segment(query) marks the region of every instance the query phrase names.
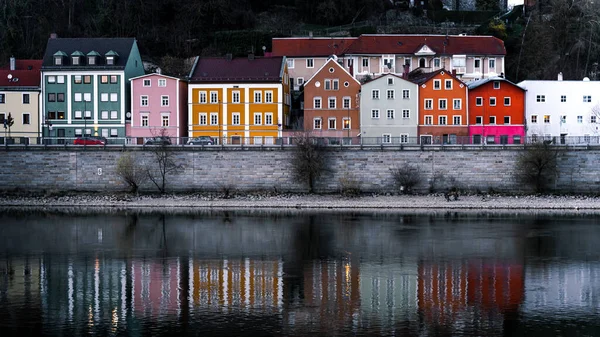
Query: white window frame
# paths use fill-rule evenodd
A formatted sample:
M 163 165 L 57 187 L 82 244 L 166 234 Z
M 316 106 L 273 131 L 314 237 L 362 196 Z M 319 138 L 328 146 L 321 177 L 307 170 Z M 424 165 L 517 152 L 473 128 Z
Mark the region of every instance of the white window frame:
M 269 125 L 269 126 L 273 125 L 273 113 L 265 113 L 264 120 L 264 125 Z
M 452 90 L 453 86 L 453 82 L 452 79 L 445 79 L 444 82 L 444 90 Z M 449 87 L 448 85 L 449 83 Z
M 500 81 L 493 81 L 493 89 L 497 90 L 500 89 L 501 86 Z
M 497 116 L 489 116 L 489 124 L 492 125 L 496 125 L 497 122 L 496 117 Z
M 107 93 L 101 93 L 101 101 L 104 102 L 108 102 L 109 100 L 109 94 Z
M 148 107 L 149 105 L 149 100 L 148 95 L 141 95 L 140 98 L 140 106 L 143 107 Z
M 306 61 L 306 68 L 314 68 L 314 59 L 312 58 L 307 58 Z
M 320 118 L 313 118 L 313 129 L 316 130 L 321 130 L 322 128 L 322 119 Z
M 103 110 L 100 115 L 102 116 L 100 118 L 103 120 L 108 120 L 110 117 L 109 111 L 105 110 Z
M 410 89 L 403 89 L 402 91 L 402 95 L 403 99 L 410 99 Z
M 169 95 L 161 95 L 161 107 L 169 107 L 170 102 Z
M 561 95 L 561 99 L 560 101 L 561 103 L 565 103 L 567 100 L 567 96 L 565 95 Z
M 344 97 L 342 98 L 343 100 L 343 108 L 346 109 L 351 109 L 351 98 L 349 97 Z
M 462 116 L 458 115 L 454 115 L 452 116 L 453 120 L 453 124 L 451 125 L 462 125 Z M 458 123 L 455 122 L 458 120 Z
M 328 97 L 328 109 L 336 109 L 337 104 L 337 100 L 336 97 Z
M 538 124 L 538 115 L 531 115 L 531 118 L 530 119 L 532 124 Z
M 390 100 L 394 100 L 395 98 L 395 90 L 393 89 L 387 89 L 386 94 L 387 99 Z
M 343 130 L 347 130 L 351 129 L 351 118 L 347 117 L 343 117 L 342 120 L 342 128 Z
M 441 115 L 439 116 L 438 117 L 438 125 L 447 125 L 447 115 Z
M 65 82 L 65 76 L 63 75 L 60 75 L 56 76 L 56 83 L 60 84 L 64 84 Z
M 433 90 L 442 90 L 442 84 L 441 79 L 434 79 L 433 84 Z
M 295 80 L 297 81 L 297 86 L 302 86 L 304 83 L 304 77 L 299 77 Z
M 240 113 L 238 112 L 234 113 L 232 113 L 232 125 L 240 125 Z
M 489 97 L 489 106 L 496 106 L 496 97 Z
M 204 125 L 208 125 L 208 114 L 206 112 L 203 112 L 199 113 L 199 125 L 206 126 Z
M 114 120 L 118 119 L 118 111 L 114 110 L 110 111 L 110 119 L 116 119 Z M 86 114 L 87 116 L 87 112 L 86 110 Z
M 254 125 L 262 125 L 262 113 L 258 112 L 255 112 L 254 115 L 254 120 L 253 118 Z
M 504 106 L 511 106 L 511 97 L 504 97 Z
M 424 110 L 433 110 L 433 99 L 424 99 Z
M 199 94 L 199 101 L 197 101 L 201 104 L 206 104 L 207 102 L 207 92 L 205 91 L 200 91 Z
M 337 119 L 335 117 L 331 117 L 329 118 L 328 119 L 328 130 L 335 130 L 337 125 Z M 333 128 L 332 126 L 333 123 Z
M 74 113 L 74 118 L 77 119 L 82 119 L 82 111 L 78 110 L 77 109 Z
M 273 91 L 265 91 L 264 95 L 265 97 L 264 103 L 273 103 Z
M 494 73 L 496 70 L 496 58 L 490 58 L 488 61 L 488 69 L 493 71 Z
M 164 127 L 169 127 L 170 125 L 170 118 L 169 114 L 161 114 L 161 126 Z
M 215 112 L 211 112 L 210 115 L 210 125 L 219 125 L 219 114 Z
M 262 103 L 262 91 L 259 90 L 255 90 L 253 95 L 254 97 L 254 103 Z
M 386 116 L 388 120 L 391 120 L 395 119 L 395 109 L 387 109 L 386 112 Z
M 371 112 L 371 119 L 379 119 L 380 117 L 380 110 L 378 109 L 372 109 Z
M 405 119 L 409 119 L 410 117 L 410 109 L 403 109 L 402 112 L 402 118 Z
M 409 141 L 409 134 L 402 133 L 404 134 L 400 134 L 400 143 L 408 143 Z
M 392 139 L 391 134 L 387 133 L 383 134 L 382 135 L 382 143 L 384 144 L 388 144 L 392 143 Z
M 475 105 L 478 106 L 483 106 L 483 97 L 476 97 L 476 100 Z
M 462 108 L 462 99 L 453 99 L 453 110 L 461 110 Z
M 74 101 L 77 102 L 81 102 L 82 100 L 82 93 L 75 93 L 74 96 Z
M 110 101 L 113 102 L 117 102 L 118 100 L 118 94 L 116 93 L 110 93 Z
M 380 98 L 379 89 L 373 89 L 371 93 L 371 99 L 374 100 L 379 100 Z
M 215 104 L 219 103 L 218 95 L 218 91 L 210 91 L 210 102 L 211 104 Z
M 240 103 L 241 95 L 240 91 L 235 90 L 237 91 L 232 91 L 232 103 Z
M 475 119 L 475 125 L 482 125 L 483 123 L 483 116 L 476 116 Z
M 394 78 L 392 77 L 388 77 L 387 80 L 387 84 L 389 85 L 393 85 L 394 83 Z
M 287 65 L 288 69 L 293 69 L 295 65 L 295 60 L 293 59 L 288 58 L 287 61 Z
M 149 127 L 149 115 L 147 114 L 141 114 L 140 117 L 140 127 Z
M 313 100 L 313 108 L 316 109 L 322 109 L 322 98 L 320 97 L 314 97 Z
M 438 99 L 438 109 L 441 110 L 447 110 L 448 108 L 447 103 L 447 99 L 443 98 L 445 99 Z M 442 106 L 443 104 L 443 108 Z
M 544 103 L 545 101 L 545 95 L 536 95 L 536 102 L 539 103 Z
M 143 87 L 151 87 L 151 79 L 143 79 Z
M 166 87 L 167 85 L 167 80 L 165 79 L 158 79 L 158 87 Z

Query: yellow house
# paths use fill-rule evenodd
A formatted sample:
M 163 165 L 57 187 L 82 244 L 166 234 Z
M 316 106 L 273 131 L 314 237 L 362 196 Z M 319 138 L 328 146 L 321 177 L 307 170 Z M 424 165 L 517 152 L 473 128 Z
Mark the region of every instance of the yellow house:
M 288 124 L 291 99 L 289 88 L 289 76 L 285 57 L 271 57 L 259 58 L 251 55 L 247 58 L 203 58 L 197 57 L 190 73 L 188 86 L 189 122 L 189 137 L 211 136 L 217 144 L 244 144 L 248 145 L 275 144 L 282 136 L 282 130 Z

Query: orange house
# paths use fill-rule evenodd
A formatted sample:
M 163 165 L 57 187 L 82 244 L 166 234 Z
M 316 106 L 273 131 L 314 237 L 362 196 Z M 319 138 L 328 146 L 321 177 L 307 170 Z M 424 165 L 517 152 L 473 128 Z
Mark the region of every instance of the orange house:
M 258 58 L 251 55 L 247 58 L 197 58 L 191 71 L 188 86 L 189 121 L 188 130 L 189 137 L 209 136 L 215 139 L 215 144 L 245 144 L 249 145 L 274 144 L 282 137 L 282 129 L 289 123 L 290 95 L 286 57 Z
M 467 93 L 467 85 L 450 73 L 444 69 L 433 72 L 424 74 L 417 78 L 409 79 L 419 85 L 419 124 L 418 128 L 419 140 L 421 144 L 455 144 L 468 143 L 468 134 Z

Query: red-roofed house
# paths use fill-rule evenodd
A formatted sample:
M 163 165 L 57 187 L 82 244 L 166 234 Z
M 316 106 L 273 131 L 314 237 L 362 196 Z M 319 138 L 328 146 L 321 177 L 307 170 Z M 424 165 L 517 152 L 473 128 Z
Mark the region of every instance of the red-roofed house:
M 282 129 L 288 124 L 290 103 L 289 78 L 285 57 L 259 58 L 251 56 L 247 58 L 197 58 L 190 73 L 188 85 L 189 123 L 189 137 L 209 136 L 215 138 L 217 144 L 274 144 L 275 140 L 282 137 Z
M 362 79 L 368 75 L 373 77 L 388 73 L 402 74 L 406 71 L 403 66 L 407 64 L 408 72 L 420 68 L 426 73 L 444 68 L 450 71 L 455 71 L 458 78 L 466 82 L 479 79 L 497 76 L 504 73 L 504 59 L 506 52 L 503 41 L 492 36 L 440 35 L 390 35 L 366 34 L 356 38 L 276 38 L 272 40 L 273 56 L 287 56 L 290 67 L 290 75 L 297 83 L 302 78 L 310 78 L 319 67 L 315 62 L 323 62 L 332 54 L 337 55 L 340 63 L 357 79 Z
M 8 66 L 0 68 L 0 127 L 3 132 L 0 136 L 0 144 L 4 144 L 7 140 L 5 138 L 10 137 L 9 142 L 22 143 L 37 143 L 38 137 L 40 137 L 39 107 L 40 85 L 40 71 L 42 60 L 18 60 L 11 58 Z M 13 119 L 14 123 L 10 130 L 10 136 L 8 133 L 8 129 L 4 129 L 2 126 L 9 113 Z

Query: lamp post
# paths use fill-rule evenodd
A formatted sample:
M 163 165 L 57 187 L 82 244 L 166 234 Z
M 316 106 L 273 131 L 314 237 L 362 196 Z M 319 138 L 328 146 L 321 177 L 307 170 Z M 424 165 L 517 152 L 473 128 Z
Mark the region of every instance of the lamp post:
M 221 111 L 221 100 L 218 100 L 219 111 L 218 118 L 218 139 L 219 145 L 222 145 L 221 130 L 221 124 L 222 120 Z

